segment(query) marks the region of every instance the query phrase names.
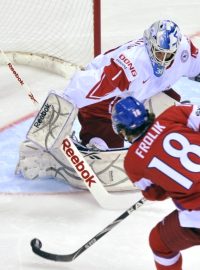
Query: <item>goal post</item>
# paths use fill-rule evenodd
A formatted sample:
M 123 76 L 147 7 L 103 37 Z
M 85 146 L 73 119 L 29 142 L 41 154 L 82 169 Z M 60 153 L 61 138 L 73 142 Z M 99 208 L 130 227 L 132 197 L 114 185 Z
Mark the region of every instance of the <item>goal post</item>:
M 0 30 L 1 34 L 0 47 L 13 64 L 31 65 L 57 73 L 65 77 L 69 77 L 77 68 L 84 67 L 95 56 L 101 52 L 101 24 L 100 11 L 101 5 L 100 0 L 47 0 L 43 1 L 39 0 L 0 0 L 0 7 L 1 12 L 0 23 Z M 0 63 L 5 65 L 5 59 L 1 54 L 0 59 Z
M 93 0 L 94 8 L 93 7 L 94 13 L 93 19 L 94 21 L 94 26 L 93 30 L 94 34 L 94 56 L 96 56 L 101 53 L 101 0 Z

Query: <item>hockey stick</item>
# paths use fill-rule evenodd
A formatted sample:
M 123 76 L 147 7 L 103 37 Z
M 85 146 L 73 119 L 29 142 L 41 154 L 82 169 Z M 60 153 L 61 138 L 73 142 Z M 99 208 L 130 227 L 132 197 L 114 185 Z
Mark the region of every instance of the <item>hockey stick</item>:
M 17 80 L 26 92 L 31 101 L 36 105 L 38 104 L 38 102 L 31 91 L 28 89 L 30 89 L 28 85 L 23 81 L 19 74 L 16 70 L 14 66 L 10 61 L 2 49 L 0 47 L 0 51 L 5 61 L 5 62 L 12 73 Z
M 61 255 L 45 252 L 47 251 L 41 250 L 42 246 L 42 242 L 38 239 L 33 239 L 30 244 L 34 253 L 43 258 L 50 260 L 62 262 L 70 262 L 74 260 L 81 254 L 87 250 L 89 248 L 101 238 L 110 231 L 118 224 L 120 223 L 134 211 L 136 210 L 143 205 L 146 200 L 144 197 L 139 200 L 128 209 L 116 219 L 97 234 L 86 243 L 73 253 L 65 255 Z

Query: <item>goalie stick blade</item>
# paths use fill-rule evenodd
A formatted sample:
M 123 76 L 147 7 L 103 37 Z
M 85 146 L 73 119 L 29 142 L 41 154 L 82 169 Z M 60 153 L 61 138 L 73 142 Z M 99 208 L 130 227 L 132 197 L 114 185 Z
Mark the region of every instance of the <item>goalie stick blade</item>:
M 86 243 L 73 253 L 64 255 L 55 254 L 46 252 L 46 251 L 41 250 L 42 244 L 42 242 L 38 239 L 33 239 L 30 244 L 34 253 L 43 258 L 50 260 L 62 262 L 70 262 L 74 260 L 81 254 L 89 248 L 101 238 L 110 231 L 118 224 L 131 214 L 132 212 L 136 210 L 144 204 L 146 200 L 145 198 L 142 198 L 139 200 L 128 209 L 122 214 L 101 231 L 98 233 Z

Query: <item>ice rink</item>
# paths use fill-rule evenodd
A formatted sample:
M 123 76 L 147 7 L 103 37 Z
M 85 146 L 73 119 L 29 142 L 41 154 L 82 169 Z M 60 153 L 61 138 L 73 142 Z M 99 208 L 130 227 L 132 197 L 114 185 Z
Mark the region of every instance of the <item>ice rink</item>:
M 17 161 L 19 144 L 23 140 L 32 121 L 35 110 L 34 106 L 27 102 L 27 97 L 6 66 L 1 66 L 0 103 L 0 208 L 0 269 L 11 270 L 59 270 L 63 269 L 72 270 L 88 269 L 97 270 L 107 270 L 112 268 L 116 270 L 144 270 L 155 269 L 151 252 L 148 243 L 148 235 L 152 227 L 175 208 L 170 201 L 160 202 L 147 202 L 141 207 L 74 261 L 70 263 L 61 263 L 45 260 L 35 255 L 30 248 L 30 240 L 36 237 L 42 240 L 44 250 L 54 253 L 65 254 L 74 252 L 121 214 L 124 210 L 109 211 L 100 207 L 89 192 L 75 189 L 65 183 L 51 179 L 28 181 L 14 174 Z M 132 0 L 102 0 L 102 51 L 107 50 L 129 40 L 141 36 L 144 29 L 157 19 L 164 18 L 170 18 L 177 22 L 184 33 L 192 37 L 198 43 L 200 32 L 200 0 L 155 1 L 142 0 L 138 1 Z M 58 75 L 51 74 L 41 70 L 23 66 L 16 66 L 19 72 L 31 87 L 41 104 L 50 90 L 62 91 L 66 84 L 66 80 Z M 183 99 L 189 99 L 196 104 L 200 104 L 200 83 L 183 78 L 174 87 L 182 95 Z M 200 261 L 199 256 L 199 246 L 183 252 L 183 270 L 199 270 Z M 138 193 L 129 192 L 122 194 L 115 194 L 123 201 L 123 196 L 133 198 L 133 203 L 142 195 Z

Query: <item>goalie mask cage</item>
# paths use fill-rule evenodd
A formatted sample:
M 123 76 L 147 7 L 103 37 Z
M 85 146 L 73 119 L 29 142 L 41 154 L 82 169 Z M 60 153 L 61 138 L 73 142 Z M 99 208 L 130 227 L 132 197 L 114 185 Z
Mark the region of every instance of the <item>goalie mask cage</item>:
M 17 64 L 30 65 L 46 69 L 66 77 L 70 76 L 73 71 L 78 67 L 84 66 L 95 56 L 99 54 L 101 50 L 100 43 L 100 0 L 47 0 L 43 1 L 39 0 L 0 0 L 0 31 L 1 35 L 0 44 L 0 48 L 12 63 Z M 5 58 L 1 52 L 0 59 L 0 63 L 5 64 Z

